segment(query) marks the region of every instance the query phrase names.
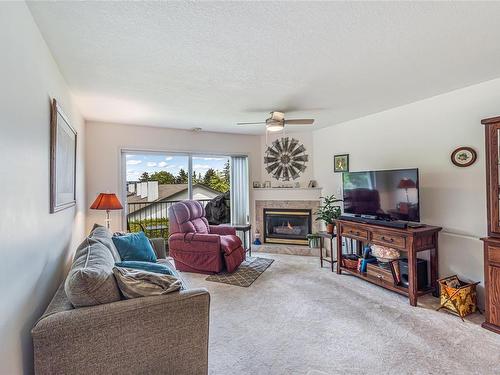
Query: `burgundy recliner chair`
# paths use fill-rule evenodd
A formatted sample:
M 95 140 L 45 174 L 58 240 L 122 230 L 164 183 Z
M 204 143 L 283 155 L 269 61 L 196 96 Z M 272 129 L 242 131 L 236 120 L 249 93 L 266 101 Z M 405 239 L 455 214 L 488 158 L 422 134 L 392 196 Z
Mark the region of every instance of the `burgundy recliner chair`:
M 170 235 L 168 240 L 169 246 L 169 254 L 175 261 L 176 268 L 181 271 L 204 273 L 217 273 L 225 269 L 229 272 L 233 272 L 245 259 L 246 254 L 242 246 L 241 240 L 237 237 L 235 228 L 223 225 L 217 226 L 209 225 L 205 215 L 204 207 L 196 200 L 187 200 L 173 204 L 168 208 L 169 226 Z

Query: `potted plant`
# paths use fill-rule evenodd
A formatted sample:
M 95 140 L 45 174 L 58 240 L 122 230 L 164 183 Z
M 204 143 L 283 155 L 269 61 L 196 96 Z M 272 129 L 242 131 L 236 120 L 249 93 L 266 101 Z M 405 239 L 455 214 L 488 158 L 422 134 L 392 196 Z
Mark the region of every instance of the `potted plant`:
M 334 221 L 340 217 L 341 213 L 341 209 L 337 202 L 342 202 L 342 199 L 338 199 L 333 195 L 320 198 L 323 199 L 323 204 L 319 208 L 317 212 L 315 213 L 317 216 L 316 220 L 323 220 L 327 227 L 327 233 L 332 234 L 334 230 Z
M 317 233 L 307 234 L 307 238 L 309 242 L 309 247 L 312 248 L 319 248 L 320 245 L 319 240 L 320 242 L 320 237 Z

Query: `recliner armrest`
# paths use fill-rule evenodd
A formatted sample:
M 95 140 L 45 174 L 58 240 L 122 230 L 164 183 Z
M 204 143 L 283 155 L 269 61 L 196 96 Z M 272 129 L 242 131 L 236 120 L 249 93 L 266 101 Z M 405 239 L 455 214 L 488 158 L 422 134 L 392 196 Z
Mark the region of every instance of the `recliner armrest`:
M 217 234 L 213 234 L 191 233 L 174 233 L 176 234 L 172 234 L 169 238 L 169 242 L 171 240 L 181 240 L 188 243 L 191 242 L 202 242 L 219 243 L 220 241 L 220 236 Z
M 235 228 L 228 225 L 210 225 L 210 231 L 212 234 L 223 235 L 236 235 L 236 230 Z

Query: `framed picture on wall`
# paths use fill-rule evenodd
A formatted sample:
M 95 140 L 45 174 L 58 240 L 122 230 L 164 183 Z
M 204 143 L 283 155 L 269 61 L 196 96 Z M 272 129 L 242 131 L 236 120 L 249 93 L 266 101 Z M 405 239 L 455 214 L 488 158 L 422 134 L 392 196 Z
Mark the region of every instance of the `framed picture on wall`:
M 349 155 L 347 154 L 341 154 L 339 155 L 334 155 L 334 172 L 348 172 L 349 170 Z
M 77 133 L 70 123 L 67 116 L 65 115 L 55 99 L 53 99 L 51 105 L 50 142 L 50 212 L 54 213 L 72 206 L 76 205 L 76 159 Z

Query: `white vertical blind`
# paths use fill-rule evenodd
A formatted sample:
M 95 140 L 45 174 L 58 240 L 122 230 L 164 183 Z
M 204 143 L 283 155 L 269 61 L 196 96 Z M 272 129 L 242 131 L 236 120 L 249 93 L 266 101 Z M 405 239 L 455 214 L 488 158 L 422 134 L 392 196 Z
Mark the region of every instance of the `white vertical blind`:
M 248 160 L 247 156 L 231 156 L 231 179 L 230 183 L 231 187 L 231 224 L 245 224 L 249 222 L 249 188 L 248 165 Z

